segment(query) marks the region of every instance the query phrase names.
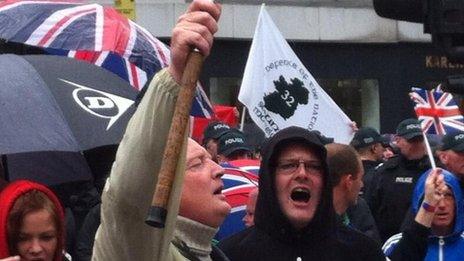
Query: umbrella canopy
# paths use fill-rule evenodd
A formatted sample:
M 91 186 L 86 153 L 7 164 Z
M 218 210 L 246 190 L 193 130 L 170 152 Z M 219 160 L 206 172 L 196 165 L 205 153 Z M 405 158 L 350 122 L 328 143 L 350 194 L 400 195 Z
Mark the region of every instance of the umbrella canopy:
M 86 61 L 102 67 L 116 74 L 127 81 L 137 90 L 141 90 L 150 79 L 162 68 L 166 67 L 170 61 L 170 53 L 168 48 L 141 26 L 121 15 L 111 7 L 94 4 L 85 4 L 68 1 L 53 1 L 31 0 L 26 1 L 8 0 L 0 3 L 0 37 L 6 40 L 44 48 L 47 53 L 66 56 Z M 193 102 L 191 116 L 210 118 L 214 113 L 206 95 L 198 85 Z
M 71 51 L 63 49 L 46 48 L 42 50 L 47 54 L 65 56 L 94 64 L 114 73 L 129 83 L 134 89 L 141 90 L 145 85 L 161 67 L 160 68 L 156 67 L 154 71 L 150 68 L 149 72 L 144 71 L 127 59 L 113 52 L 105 51 L 101 52 L 89 51 L 85 50 Z
M 163 43 L 154 37 L 146 30 L 118 13 L 115 9 L 97 4 L 85 4 L 68 1 L 26 1 L 8 0 L 0 3 L 0 37 L 7 40 L 41 47 L 68 50 L 84 50 L 96 52 L 114 52 L 150 75 L 167 65 L 169 61 L 169 53 Z
M 84 157 L 81 153 L 75 152 L 51 151 L 44 152 L 35 152 L 23 153 L 4 155 L 5 159 L 3 163 L 5 168 L 5 179 L 11 181 L 21 179 L 26 179 L 50 186 L 66 183 L 91 180 L 92 178 L 92 173 Z
M 137 95 L 136 91 L 128 87 L 127 83 L 111 73 L 94 65 L 63 57 L 39 55 L 24 56 L 8 55 L 0 55 L 0 107 L 2 111 L 0 115 L 0 154 L 7 154 L 38 151 L 80 151 L 111 144 L 119 144 L 128 121 L 135 110 L 134 101 Z
M 258 160 L 251 160 L 247 159 L 245 160 L 236 160 L 221 164 L 225 171 L 224 175 L 222 177 L 224 184 L 223 192 L 226 198 L 226 200 L 232 207 L 231 211 L 224 221 L 214 239 L 220 240 L 236 233 L 246 228 L 242 220 L 246 213 L 246 206 L 248 201 L 249 193 L 258 186 L 258 176 L 260 161 Z

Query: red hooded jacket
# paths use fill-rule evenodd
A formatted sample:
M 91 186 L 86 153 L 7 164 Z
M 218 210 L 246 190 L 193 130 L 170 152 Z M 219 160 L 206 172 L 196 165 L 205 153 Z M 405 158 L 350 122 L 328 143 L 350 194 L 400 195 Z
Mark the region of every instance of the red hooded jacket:
M 1 191 L 0 196 L 0 258 L 5 258 L 11 256 L 9 249 L 8 243 L 7 224 L 8 216 L 16 200 L 22 195 L 32 190 L 37 190 L 43 192 L 55 205 L 59 213 L 60 224 L 62 233 L 58 235 L 58 241 L 54 261 L 61 261 L 62 259 L 65 238 L 64 235 L 64 212 L 58 199 L 53 192 L 44 186 L 30 181 L 23 180 L 19 180 L 11 183 Z

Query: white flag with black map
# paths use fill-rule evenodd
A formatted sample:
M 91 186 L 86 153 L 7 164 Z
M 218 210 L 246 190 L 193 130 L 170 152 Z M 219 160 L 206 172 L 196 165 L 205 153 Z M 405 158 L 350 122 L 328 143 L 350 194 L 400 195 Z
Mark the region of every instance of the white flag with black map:
M 268 138 L 281 129 L 291 126 L 297 126 L 320 131 L 323 135 L 334 138 L 337 143 L 349 143 L 353 134 L 351 126 L 351 121 L 348 117 L 317 83 L 292 50 L 275 25 L 263 5 L 261 9 L 240 90 L 239 99 L 248 109 L 251 117 L 254 121 L 265 133 Z

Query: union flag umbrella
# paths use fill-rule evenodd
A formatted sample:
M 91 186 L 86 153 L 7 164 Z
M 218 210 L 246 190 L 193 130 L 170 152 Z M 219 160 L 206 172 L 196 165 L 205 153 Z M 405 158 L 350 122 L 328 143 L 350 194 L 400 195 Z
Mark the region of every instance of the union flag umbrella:
M 215 237 L 216 240 L 220 240 L 240 231 L 246 228 L 242 220 L 246 213 L 246 207 L 250 191 L 258 186 L 258 175 L 260 164 L 260 160 L 248 159 L 243 159 L 241 160 L 236 160 L 221 164 L 225 171 L 224 175 L 222 177 L 224 184 L 223 192 L 226 197 L 226 201 L 230 204 L 232 208 L 230 213 L 224 221 Z
M 44 48 L 47 53 L 63 55 L 90 62 L 109 70 L 126 80 L 137 90 L 141 90 L 147 81 L 151 79 L 155 73 L 169 64 L 169 49 L 145 29 L 134 22 L 119 14 L 114 8 L 97 4 L 85 4 L 67 1 L 53 1 L 33 0 L 27 1 L 7 0 L 0 3 L 0 37 L 6 40 Z M 213 112 L 205 93 L 198 87 L 192 113 L 193 116 L 210 117 Z

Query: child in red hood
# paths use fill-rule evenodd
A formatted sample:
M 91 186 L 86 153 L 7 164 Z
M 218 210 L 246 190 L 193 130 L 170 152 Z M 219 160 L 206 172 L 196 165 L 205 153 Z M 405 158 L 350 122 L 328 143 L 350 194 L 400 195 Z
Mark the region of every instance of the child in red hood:
M 65 233 L 64 226 L 64 213 L 60 203 L 56 196 L 49 189 L 42 185 L 29 181 L 21 180 L 10 183 L 0 194 L 0 238 L 0 258 L 8 258 L 4 260 L 18 260 L 27 261 L 31 260 L 54 261 L 63 261 L 64 237 Z M 11 256 L 18 256 L 17 259 L 9 258 Z

